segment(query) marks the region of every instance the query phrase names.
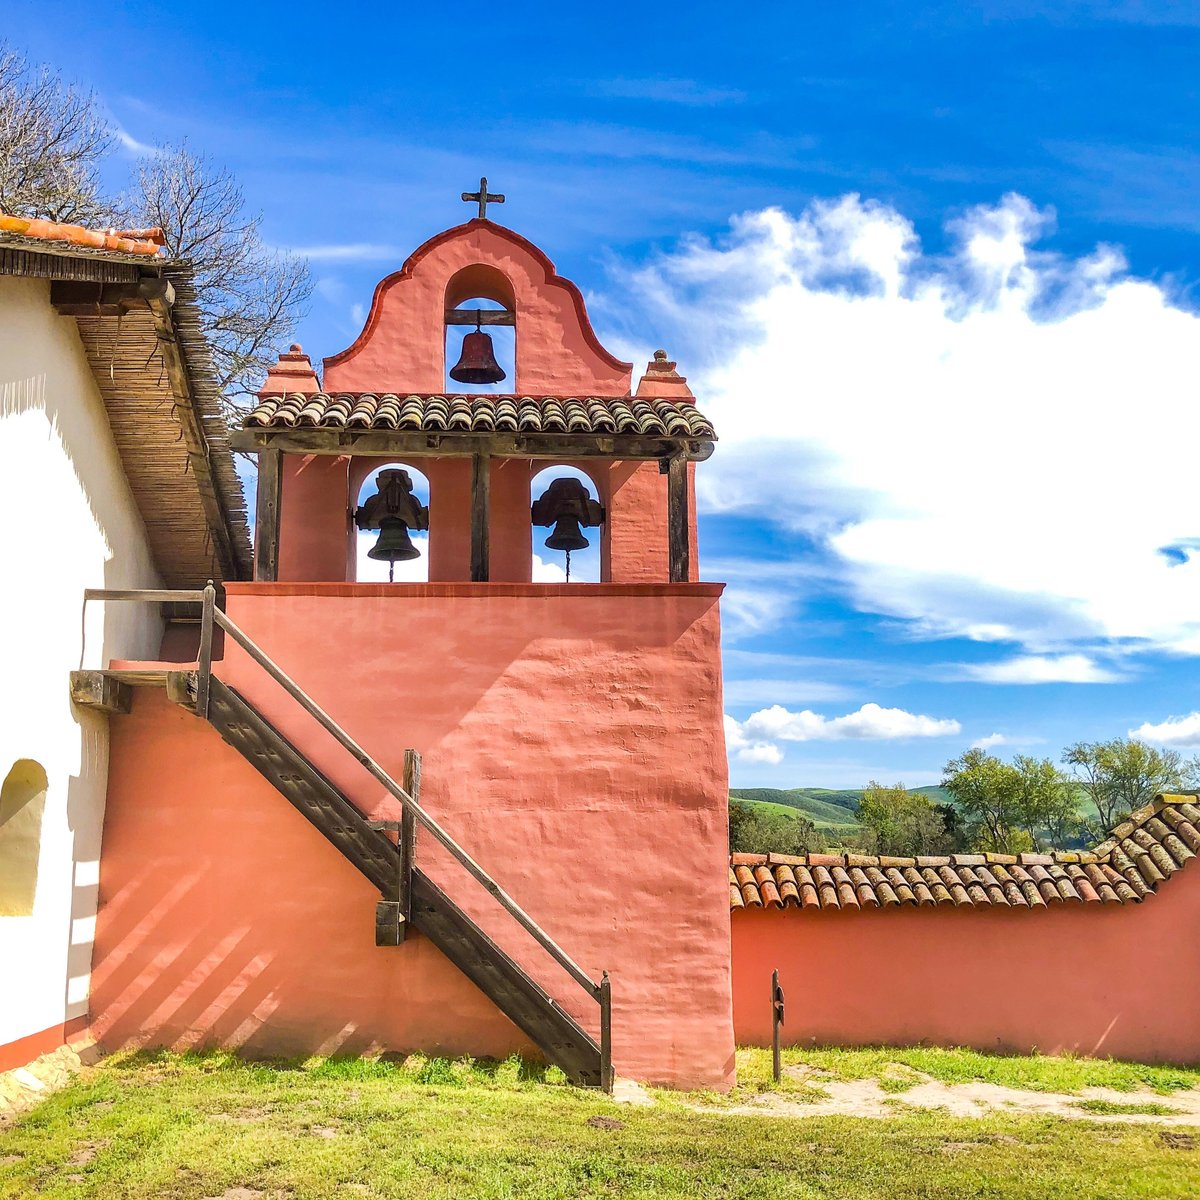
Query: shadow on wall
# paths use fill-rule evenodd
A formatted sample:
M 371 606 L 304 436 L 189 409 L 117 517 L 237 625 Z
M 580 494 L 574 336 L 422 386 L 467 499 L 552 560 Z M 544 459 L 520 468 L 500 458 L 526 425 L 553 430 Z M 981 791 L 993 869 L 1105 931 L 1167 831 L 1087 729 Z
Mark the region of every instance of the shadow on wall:
M 43 819 L 48 781 L 45 769 L 33 759 L 19 759 L 13 765 L 0 788 L 0 916 L 32 916 L 36 891 Z

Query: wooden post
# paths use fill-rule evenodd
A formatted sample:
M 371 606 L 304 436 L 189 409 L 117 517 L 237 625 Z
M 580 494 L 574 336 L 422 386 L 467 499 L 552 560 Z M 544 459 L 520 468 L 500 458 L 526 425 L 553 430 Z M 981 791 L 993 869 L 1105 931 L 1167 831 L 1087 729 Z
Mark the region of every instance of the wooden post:
M 264 448 L 258 452 L 258 474 L 256 498 L 254 574 L 255 581 L 276 581 L 278 577 L 281 483 L 281 453 L 278 449 Z
M 471 580 L 476 583 L 489 581 L 490 552 L 489 547 L 489 506 L 490 460 L 486 454 L 476 454 L 473 459 L 472 481 L 471 554 Z
M 388 821 L 369 822 L 373 828 L 397 832 L 397 869 L 392 893 L 376 904 L 376 946 L 398 946 L 404 942 L 411 920 L 411 886 L 415 855 L 415 840 L 416 818 L 407 805 L 403 805 L 401 821 Z M 414 749 L 406 749 L 404 755 L 402 782 L 403 790 L 419 804 L 421 769 L 421 757 Z
M 196 711 L 198 716 L 206 720 L 209 712 L 209 698 L 211 675 L 212 645 L 214 628 L 215 588 L 212 580 L 209 580 L 203 592 L 202 609 L 197 675 Z
M 399 864 L 396 899 L 401 904 L 401 914 L 406 925 L 411 920 L 411 881 L 415 860 L 415 845 L 416 819 L 407 804 L 403 809 L 398 838 Z M 414 749 L 406 749 L 403 763 L 402 787 L 416 803 L 420 804 L 421 772 L 421 755 Z
M 772 973 L 771 995 L 772 1017 L 772 1054 L 773 1076 L 775 1082 L 779 1083 L 781 1079 L 781 1064 L 780 1029 L 784 1020 L 784 995 L 779 983 L 779 972 L 776 968 Z
M 612 1094 L 614 1083 L 614 1074 L 612 1064 L 611 1041 L 611 985 L 608 971 L 606 969 L 602 975 L 599 998 L 600 1010 L 600 1055 L 601 1087 L 605 1093 Z
M 687 582 L 689 575 L 689 518 L 687 461 L 681 454 L 670 458 L 668 462 L 668 522 L 669 582 Z

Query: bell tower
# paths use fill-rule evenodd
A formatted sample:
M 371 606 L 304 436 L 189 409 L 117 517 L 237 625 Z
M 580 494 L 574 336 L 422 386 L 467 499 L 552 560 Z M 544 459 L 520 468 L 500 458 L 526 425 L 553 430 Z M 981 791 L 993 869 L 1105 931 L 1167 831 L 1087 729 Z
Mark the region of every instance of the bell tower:
M 612 1060 L 618 1073 L 676 1086 L 725 1087 L 733 1078 L 727 877 L 727 779 L 722 722 L 719 603 L 723 585 L 700 580 L 694 511 L 694 471 L 714 450 L 716 435 L 675 363 L 659 350 L 640 375 L 603 346 L 591 325 L 582 294 L 534 243 L 491 219 L 500 196 L 483 181 L 464 197 L 479 214 L 429 239 L 377 285 L 363 330 L 350 346 L 324 358 L 321 378 L 300 346 L 292 346 L 271 370 L 236 442 L 259 459 L 254 582 L 226 586 L 230 619 L 398 780 L 406 747 L 420 756 L 422 805 L 590 978 L 611 980 Z M 415 839 L 415 864 L 583 1029 L 597 1021 L 528 937 L 497 920 L 487 897 L 421 828 Z M 301 748 L 362 813 L 385 828 L 405 819 L 392 800 L 341 762 L 318 729 L 301 745 L 295 714 L 231 647 L 222 666 L 233 688 Z M 445 973 L 423 974 L 419 923 L 414 936 L 379 956 L 422 1020 L 389 1010 L 384 1040 L 413 1049 L 439 1021 L 453 1025 L 456 1000 L 431 993 Z M 501 1023 L 446 1031 L 443 1041 L 485 1055 L 519 1049 L 521 1037 Z M 359 582 L 360 554 L 387 564 L 390 582 Z M 402 579 L 417 554 L 429 564 L 425 582 Z

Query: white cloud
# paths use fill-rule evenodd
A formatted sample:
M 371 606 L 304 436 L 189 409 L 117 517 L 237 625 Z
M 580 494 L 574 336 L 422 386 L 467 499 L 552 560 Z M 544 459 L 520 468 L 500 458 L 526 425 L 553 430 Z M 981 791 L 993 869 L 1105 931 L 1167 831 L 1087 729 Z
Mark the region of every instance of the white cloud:
M 796 217 L 774 209 L 741 216 L 721 245 L 693 238 L 625 279 L 689 376 L 723 440 L 698 477 L 700 504 L 709 511 L 740 511 L 809 535 L 833 584 L 864 611 L 903 619 L 918 636 L 1014 641 L 1031 655 L 1061 654 L 1108 641 L 1200 654 L 1200 556 L 1163 553 L 1195 536 L 1195 489 L 1191 471 L 1170 464 L 1170 448 L 1200 439 L 1195 367 L 1200 321 L 1163 283 L 1133 277 L 1112 247 L 1076 259 L 1034 248 L 1053 218 L 1018 195 L 952 221 L 946 253 L 924 250 L 910 222 L 893 208 L 851 196 L 813 204 Z M 754 596 L 737 616 L 755 629 L 789 618 L 787 609 Z
M 741 761 L 777 765 L 783 760 L 783 752 L 778 746 L 770 742 L 749 738 L 743 733 L 742 728 L 734 718 L 726 714 L 724 720 L 727 751 Z
M 786 703 L 819 702 L 844 699 L 849 693 L 849 689 L 843 685 L 815 679 L 726 678 L 723 689 L 725 702 L 731 705 L 753 705 L 763 703 L 767 698 Z
M 1009 744 L 1009 739 L 1006 735 L 996 732 L 975 740 L 971 743 L 971 747 L 985 750 Z
M 1063 654 L 1059 655 L 1023 655 L 1000 661 L 980 664 L 962 664 L 958 669 L 958 678 L 997 684 L 1020 684 L 1072 683 L 1081 684 L 1117 682 L 1126 677 L 1096 663 L 1092 658 L 1082 654 Z
M 735 89 L 705 86 L 693 80 L 676 78 L 619 78 L 598 83 L 597 90 L 604 94 L 620 98 L 652 100 L 694 107 L 706 107 L 739 102 L 745 100 L 745 93 Z
M 885 708 L 875 703 L 866 703 L 857 711 L 838 717 L 830 718 L 806 709 L 796 712 L 777 704 L 751 714 L 745 721 L 735 724 L 742 743 L 755 742 L 835 740 L 887 740 L 920 737 L 940 737 L 958 734 L 961 730 L 961 724 L 955 719 L 939 719 L 894 708 Z
M 1200 712 L 1193 712 L 1185 716 L 1169 718 L 1157 724 L 1147 722 L 1135 729 L 1129 730 L 1129 737 L 1141 740 L 1171 746 L 1191 747 L 1200 746 Z
M 365 243 L 341 243 L 319 244 L 286 248 L 286 253 L 317 262 L 358 262 L 395 261 L 399 263 L 405 259 L 406 253 L 398 247 L 386 244 Z
M 129 153 L 138 156 L 154 156 L 159 154 L 159 149 L 153 145 L 142 142 L 134 137 L 120 125 L 115 125 L 115 135 L 120 146 Z
M 534 553 L 532 557 L 532 581 L 536 583 L 566 583 L 566 576 L 564 568 L 555 562 L 543 560 L 538 554 Z

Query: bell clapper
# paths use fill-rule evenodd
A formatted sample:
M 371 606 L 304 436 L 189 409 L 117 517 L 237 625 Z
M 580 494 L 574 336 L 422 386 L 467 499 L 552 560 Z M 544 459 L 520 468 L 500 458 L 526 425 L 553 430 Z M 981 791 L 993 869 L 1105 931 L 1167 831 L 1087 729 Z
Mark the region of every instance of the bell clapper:
M 571 552 L 569 549 L 565 551 L 565 566 L 566 582 L 570 582 L 570 562 Z

